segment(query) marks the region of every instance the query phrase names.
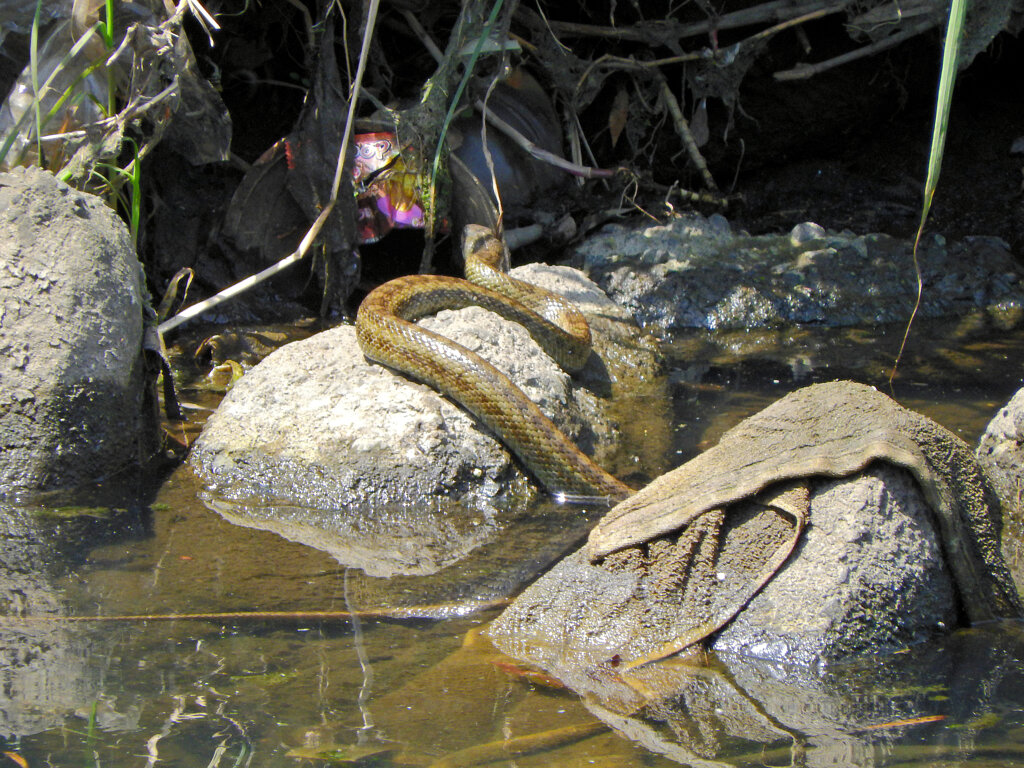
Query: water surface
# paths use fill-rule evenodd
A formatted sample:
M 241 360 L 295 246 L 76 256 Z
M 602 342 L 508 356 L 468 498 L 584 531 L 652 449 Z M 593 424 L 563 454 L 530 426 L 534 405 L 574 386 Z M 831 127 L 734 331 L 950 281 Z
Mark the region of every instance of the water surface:
M 187 466 L 173 471 L 141 508 L 70 510 L 7 509 L 5 559 L 9 588 L 5 613 L 43 617 L 0 624 L 4 665 L 0 712 L 6 751 L 33 766 L 285 766 L 335 764 L 394 765 L 640 766 L 691 765 L 1024 766 L 1024 627 L 1011 623 L 962 631 L 931 645 L 824 671 L 713 659 L 703 667 L 673 662 L 634 680 L 619 675 L 584 700 L 548 677 L 496 654 L 478 633 L 500 608 L 470 611 L 475 596 L 506 592 L 579 542 L 597 514 L 542 504 L 531 523 L 512 521 L 464 563 L 427 578 L 373 579 L 317 550 L 264 531 L 233 525 L 206 506 Z M 903 329 L 773 333 L 680 339 L 668 346 L 675 424 L 668 462 L 679 463 L 715 442 L 722 431 L 797 386 L 847 376 L 885 388 Z M 1024 333 L 994 331 L 976 320 L 915 331 L 894 387 L 895 396 L 973 442 L 996 410 L 1021 386 Z M 416 606 L 419 614 L 446 618 L 384 618 L 358 612 L 384 606 Z M 73 623 L 51 620 L 60 614 L 162 617 Z M 510 760 L 493 742 L 509 743 L 527 752 Z M 625 708 L 622 699 L 640 689 L 646 697 Z M 446 604 L 431 614 L 429 602 L 440 594 Z M 168 621 L 164 615 L 205 614 Z M 561 746 L 529 753 L 544 742 Z

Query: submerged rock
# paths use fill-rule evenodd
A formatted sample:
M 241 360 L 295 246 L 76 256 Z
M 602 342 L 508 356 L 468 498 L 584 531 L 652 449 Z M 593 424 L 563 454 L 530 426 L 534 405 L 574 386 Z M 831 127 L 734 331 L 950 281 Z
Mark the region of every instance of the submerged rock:
M 118 473 L 149 458 L 156 449 L 156 419 L 143 361 L 143 318 L 147 299 L 141 269 L 125 226 L 110 208 L 94 196 L 75 191 L 48 173 L 32 167 L 0 175 L 0 447 L 0 495 L 79 486 Z
M 342 518 L 343 537 L 379 554 L 370 556 L 364 548 L 355 563 L 365 568 L 376 556 L 388 560 L 410 548 L 422 562 L 418 568 L 437 569 L 486 540 L 497 509 L 519 510 L 537 492 L 505 448 L 460 408 L 426 387 L 365 360 L 357 345 L 353 327 L 343 326 L 288 345 L 270 355 L 235 385 L 206 426 L 191 455 L 192 467 L 218 500 L 233 504 L 231 517 L 311 543 L 325 538 L 314 530 L 337 532 Z M 577 303 L 592 322 L 597 355 L 592 356 L 578 386 L 536 345 L 523 328 L 478 308 L 442 312 L 422 324 L 474 350 L 508 374 L 559 427 L 602 461 L 612 460 L 621 429 L 604 405 L 608 397 L 628 388 L 638 397 L 665 391 L 654 348 L 624 314 L 575 269 L 534 266 L 513 271 L 516 276 L 562 293 Z M 390 526 L 406 540 L 402 546 L 378 534 L 386 522 L 418 517 L 421 524 Z M 330 545 L 339 559 L 347 559 L 342 546 Z M 630 417 L 622 425 L 637 430 L 639 420 Z M 647 434 L 649 450 L 662 448 Z M 239 514 L 240 504 L 254 511 Z
M 577 248 L 572 260 L 644 325 L 672 331 L 695 327 L 718 331 L 812 323 L 830 326 L 874 325 L 907 321 L 918 289 L 910 243 L 880 234 L 858 235 L 830 232 L 813 223 L 800 224 L 787 235 L 752 236 L 733 231 L 725 217 L 688 214 L 674 217 L 664 225 L 608 226 Z M 924 287 L 918 318 L 950 317 L 981 307 L 999 328 L 1018 325 L 1024 315 L 1024 281 L 1007 244 L 997 238 L 976 237 L 952 244 L 937 236 L 923 243 L 918 256 Z

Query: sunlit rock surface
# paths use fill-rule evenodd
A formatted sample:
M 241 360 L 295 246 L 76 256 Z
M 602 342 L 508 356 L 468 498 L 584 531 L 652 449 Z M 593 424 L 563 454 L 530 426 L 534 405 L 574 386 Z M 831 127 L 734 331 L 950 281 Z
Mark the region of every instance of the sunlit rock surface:
M 843 326 L 906 322 L 918 291 L 910 243 L 884 235 L 828 232 L 814 223 L 799 224 L 789 234 L 752 236 L 734 230 L 722 215 L 685 214 L 670 219 L 666 224 L 609 225 L 579 246 L 572 259 L 618 303 L 630 310 L 641 324 L 670 331 L 692 328 L 723 330 L 778 327 L 798 323 Z M 1021 271 L 1005 242 L 994 237 L 976 237 L 953 243 L 935 235 L 924 240 L 918 255 L 924 288 L 918 318 L 951 317 L 979 307 L 987 312 L 999 328 L 1016 326 L 1024 315 L 1024 286 Z
M 914 480 L 906 472 L 880 463 L 858 477 L 817 482 L 812 498 L 810 523 L 795 551 L 783 568 L 715 638 L 712 648 L 758 658 L 802 664 L 846 658 L 858 653 L 892 650 L 931 638 L 956 626 L 959 619 L 958 598 L 928 506 Z
M 590 533 L 588 544 L 533 584 L 493 623 L 489 632 L 503 651 L 550 669 L 554 662 L 587 666 L 617 660 L 630 667 L 671 655 L 707 640 L 713 649 L 794 664 L 837 661 L 865 653 L 892 651 L 968 623 L 1021 616 L 1020 600 L 1000 550 L 998 500 L 971 449 L 953 433 L 868 386 L 839 380 L 794 391 L 726 432 L 717 445 L 656 480 L 608 512 Z
M 497 510 L 517 511 L 538 492 L 506 449 L 459 407 L 428 388 L 365 360 L 348 325 L 288 345 L 272 354 L 237 383 L 208 422 L 191 455 L 193 467 L 212 493 L 212 503 L 239 523 L 248 518 L 252 524 L 322 548 L 327 534 L 338 553 L 356 532 L 372 551 L 344 556 L 357 566 L 389 572 L 394 557 L 421 561 L 418 572 L 437 570 L 492 536 Z M 555 365 L 522 328 L 477 308 L 441 313 L 422 324 L 465 345 L 502 369 L 570 437 L 613 469 L 631 468 L 632 454 L 616 465 L 616 449 L 622 434 L 637 433 L 634 452 L 663 456 L 667 431 L 665 387 L 655 350 L 625 314 L 577 271 L 566 268 L 533 266 L 515 271 L 516 276 L 561 292 L 577 303 L 591 321 L 596 353 L 576 383 Z M 655 417 L 649 430 L 628 405 L 622 418 L 605 406 L 610 397 L 624 392 L 642 401 Z M 400 547 L 393 540 L 393 531 L 402 531 L 406 541 Z

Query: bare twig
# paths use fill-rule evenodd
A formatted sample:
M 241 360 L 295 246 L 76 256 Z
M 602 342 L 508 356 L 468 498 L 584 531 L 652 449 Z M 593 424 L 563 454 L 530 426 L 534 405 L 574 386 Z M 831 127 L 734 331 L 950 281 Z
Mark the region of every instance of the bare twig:
M 709 51 L 685 54 L 668 58 L 646 61 L 642 61 L 631 58 L 605 54 L 599 57 L 589 64 L 577 82 L 576 89 L 577 94 L 582 90 L 582 86 L 594 71 L 601 67 L 606 67 L 628 71 L 648 71 L 665 65 L 716 58 L 717 54 Z
M 489 110 L 481 100 L 476 100 L 473 105 L 484 117 L 487 123 L 511 139 L 522 149 L 536 159 L 567 172 L 573 175 L 589 179 L 598 178 L 609 178 L 615 176 L 616 170 L 595 168 L 576 164 L 538 146 L 506 122 Z
M 790 69 L 774 73 L 773 77 L 779 81 L 789 81 L 809 78 L 820 73 L 862 58 L 871 56 L 881 51 L 895 46 L 911 38 L 938 26 L 938 22 L 933 19 L 920 23 L 868 45 L 842 55 L 814 64 L 802 64 Z
M 336 201 L 336 196 L 332 196 L 303 238 L 296 250 L 273 265 L 232 285 L 213 296 L 186 309 L 158 325 L 157 330 L 162 335 L 177 327 L 185 322 L 265 281 L 296 263 L 304 257 L 322 229 L 325 222 L 332 212 Z
M 699 22 L 684 24 L 662 21 L 626 27 L 604 27 L 593 25 L 554 21 L 550 21 L 549 25 L 552 30 L 568 36 L 609 38 L 627 41 L 645 42 L 656 46 L 666 40 L 680 40 L 707 34 L 711 32 L 740 28 L 773 21 L 783 21 L 822 10 L 822 0 L 810 0 L 794 3 L 789 0 L 775 0 Z M 845 2 L 838 7 L 845 7 Z
M 774 35 L 782 31 L 831 14 L 839 12 L 845 9 L 845 4 L 841 2 L 833 5 L 823 7 L 798 16 L 792 17 L 743 40 L 740 45 L 748 45 L 754 42 Z M 809 43 L 805 43 L 805 50 L 809 50 Z
M 729 207 L 731 199 L 720 194 L 714 194 L 707 192 L 697 192 L 676 186 L 670 190 L 670 194 L 666 195 L 666 202 L 672 195 L 677 196 L 682 200 L 691 204 L 697 203 L 709 205 L 713 205 L 719 208 L 724 209 Z M 734 197 L 733 200 L 739 199 Z
M 303 18 L 303 21 L 306 33 L 306 44 L 308 52 L 316 50 L 316 43 L 313 28 L 312 18 L 309 11 L 304 4 L 296 0 L 284 0 L 297 10 Z
M 788 17 L 777 25 L 770 27 L 725 48 L 713 50 L 708 47 L 699 51 L 651 60 L 640 60 L 608 54 L 603 55 L 591 62 L 577 83 L 577 93 L 581 90 L 583 84 L 593 71 L 601 67 L 606 67 L 628 71 L 648 71 L 666 66 L 695 61 L 707 61 L 727 58 L 733 56 L 744 47 L 789 28 L 806 22 L 842 11 L 845 7 L 843 1 L 823 7 L 818 7 L 806 13 Z
M 596 720 L 523 736 L 508 738 L 469 747 L 447 755 L 432 763 L 429 768 L 461 768 L 506 760 L 517 757 L 524 757 L 532 754 L 554 750 L 610 730 L 609 726 L 602 721 Z
M 898 3 L 887 3 L 873 7 L 847 21 L 846 26 L 851 35 L 858 34 L 874 38 L 878 36 L 879 30 L 897 28 L 922 17 L 943 16 L 944 5 L 933 0 L 902 0 Z
M 487 135 L 487 129 L 495 124 L 488 120 L 489 111 L 486 105 L 498 84 L 500 78 L 496 77 L 491 80 L 482 102 L 478 100 L 473 104 L 483 117 L 480 129 L 481 137 L 481 146 L 490 179 L 492 193 L 497 205 L 497 225 L 496 232 L 503 233 L 504 207 L 500 189 L 497 180 L 493 157 Z
M 719 194 L 719 188 L 713 178 L 692 134 L 687 121 L 683 115 L 679 104 L 664 77 L 660 76 L 660 85 L 662 98 L 672 116 L 677 131 L 684 145 L 692 163 L 696 166 L 702 177 L 707 188 L 714 193 Z
M 354 616 L 364 619 L 421 619 L 436 615 L 466 615 L 507 605 L 508 598 L 477 602 L 479 603 L 423 605 L 391 608 L 374 608 L 354 610 L 264 611 L 123 615 L 29 616 L 0 616 L 0 624 L 52 623 L 56 622 L 93 623 L 148 621 L 208 620 L 223 621 L 250 620 L 254 621 L 331 619 L 348 621 Z
M 411 11 L 405 10 L 402 13 L 410 27 L 433 58 L 437 64 L 442 64 L 444 56 L 442 52 L 430 36 L 416 17 Z

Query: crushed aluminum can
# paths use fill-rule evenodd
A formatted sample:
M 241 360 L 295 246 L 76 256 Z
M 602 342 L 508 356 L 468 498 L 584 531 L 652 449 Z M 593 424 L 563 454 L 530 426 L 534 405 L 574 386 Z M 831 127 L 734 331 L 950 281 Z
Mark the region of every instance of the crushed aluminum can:
M 425 216 L 421 204 L 420 171 L 402 153 L 393 132 L 375 132 L 355 135 L 355 161 L 353 175 L 358 210 L 357 231 L 361 244 L 376 242 L 394 228 L 425 228 Z

